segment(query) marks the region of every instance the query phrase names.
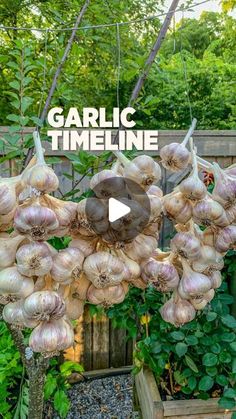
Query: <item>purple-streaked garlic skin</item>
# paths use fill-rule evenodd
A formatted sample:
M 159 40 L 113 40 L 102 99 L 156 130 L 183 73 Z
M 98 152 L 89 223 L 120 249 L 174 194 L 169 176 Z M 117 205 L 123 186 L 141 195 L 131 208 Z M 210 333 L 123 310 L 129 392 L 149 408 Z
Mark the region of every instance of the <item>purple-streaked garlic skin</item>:
M 48 246 L 44 243 L 40 242 L 31 242 L 31 243 L 20 246 L 16 253 L 16 257 L 17 267 L 18 271 L 23 275 L 30 277 L 35 276 L 41 276 L 45 275 L 49 273 L 52 267 L 52 257 L 50 254 Z
M 35 292 L 25 299 L 23 307 L 25 314 L 28 318 L 40 321 L 48 321 L 52 319 L 58 319 L 64 316 L 66 309 L 65 303 L 61 297 L 57 292 L 53 291 L 46 290 L 42 291 Z
M 236 245 L 236 226 L 234 225 L 230 225 L 220 230 L 216 237 L 215 243 L 215 247 L 218 252 L 222 253 L 226 253 L 229 249 L 233 249 Z
M 199 239 L 189 232 L 179 232 L 181 233 L 177 233 L 171 241 L 170 246 L 172 251 L 177 254 L 184 258 L 192 260 L 196 260 L 200 257 L 201 253 L 201 244 Z
M 32 332 L 29 339 L 29 345 L 34 352 L 40 352 L 47 355 L 48 354 L 53 353 L 64 350 L 68 348 L 73 345 L 74 341 L 74 335 L 73 330 L 70 324 L 65 319 L 61 318 L 59 319 L 55 319 L 53 320 L 40 322 L 40 323 Z
M 53 259 L 52 267 L 50 272 L 52 277 L 56 282 L 61 283 L 72 283 L 74 280 L 79 279 L 81 273 L 84 260 L 84 255 L 82 251 L 77 248 L 69 247 L 69 248 L 62 250 L 57 253 Z
M 107 288 L 101 288 L 99 289 L 92 285 L 88 288 L 87 298 L 90 303 L 98 305 L 102 305 L 104 307 L 109 307 L 115 304 L 119 304 L 120 303 L 124 300 L 125 296 L 125 292 L 124 288 L 121 283 L 120 285 L 105 287 Z
M 168 292 L 173 290 L 178 287 L 179 280 L 179 276 L 177 271 L 173 264 L 166 262 L 159 262 L 153 259 L 146 264 L 142 267 L 142 272 L 141 277 L 147 282 L 151 283 L 158 291 L 163 292 Z
M 194 308 L 190 302 L 186 300 L 182 299 L 178 296 L 177 298 L 173 297 L 169 300 L 161 307 L 160 312 L 160 313 L 162 317 L 165 321 L 174 325 L 178 327 L 183 325 L 191 321 L 195 318 L 196 312 Z
M 236 203 L 236 176 L 230 175 L 225 171 L 220 168 L 216 163 L 214 163 L 215 185 L 213 191 L 212 196 L 214 200 L 219 202 L 224 208 L 227 208 Z
M 185 169 L 188 166 L 190 158 L 190 154 L 186 147 L 184 145 L 177 143 L 171 143 L 171 144 L 164 146 L 160 151 L 161 162 L 164 167 L 165 168 L 173 172 L 178 172 Z

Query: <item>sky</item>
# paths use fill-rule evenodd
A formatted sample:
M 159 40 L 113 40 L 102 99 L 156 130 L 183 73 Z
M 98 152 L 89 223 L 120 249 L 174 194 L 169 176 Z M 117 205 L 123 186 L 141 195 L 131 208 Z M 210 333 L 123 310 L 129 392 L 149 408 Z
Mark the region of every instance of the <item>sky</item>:
M 186 17 L 193 18 L 199 18 L 202 12 L 205 11 L 212 11 L 219 12 L 221 11 L 220 0 L 211 0 L 203 4 L 193 8 L 191 12 L 184 12 L 184 16 Z M 176 21 L 179 21 L 182 17 L 182 12 L 177 12 L 176 15 Z M 173 0 L 165 0 L 165 5 L 167 9 L 168 9 L 172 1 Z M 199 3 L 203 0 L 194 0 L 195 4 Z M 236 11 L 232 14 L 236 17 Z M 184 1 L 181 1 L 181 4 L 184 4 Z

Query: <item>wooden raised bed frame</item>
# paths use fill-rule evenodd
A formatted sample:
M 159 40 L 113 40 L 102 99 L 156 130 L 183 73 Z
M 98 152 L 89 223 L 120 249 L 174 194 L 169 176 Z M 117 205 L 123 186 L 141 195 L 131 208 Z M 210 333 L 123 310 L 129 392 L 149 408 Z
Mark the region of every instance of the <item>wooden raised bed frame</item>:
M 219 407 L 218 402 L 218 398 L 206 400 L 206 401 L 197 399 L 187 400 L 163 401 L 161 399 L 157 384 L 153 374 L 150 370 L 145 368 L 140 373 L 135 376 L 135 382 L 137 394 L 142 414 L 143 419 L 230 419 L 232 416 L 232 412 L 236 410 L 236 409 L 230 410 L 226 410 Z

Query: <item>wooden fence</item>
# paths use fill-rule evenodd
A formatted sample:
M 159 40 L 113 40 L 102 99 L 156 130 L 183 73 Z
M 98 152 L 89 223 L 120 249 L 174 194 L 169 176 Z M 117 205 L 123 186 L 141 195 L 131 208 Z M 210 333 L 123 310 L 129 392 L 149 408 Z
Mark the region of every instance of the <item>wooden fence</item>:
M 86 370 L 124 366 L 132 363 L 132 343 L 126 341 L 126 332 L 122 330 L 114 329 L 109 320 L 103 316 L 100 318 L 91 318 L 87 309 L 84 315 L 80 320 L 76 330 L 76 342 L 75 346 L 65 353 L 67 358 L 83 363 Z M 199 130 L 194 133 L 193 137 L 198 151 L 198 155 L 209 161 L 216 161 L 223 167 L 227 167 L 236 161 L 236 130 L 228 131 L 215 131 Z M 80 178 L 80 175 L 74 171 L 70 161 L 66 158 L 63 151 L 52 152 L 49 144 L 45 144 L 46 155 L 60 157 L 60 162 L 53 164 L 54 169 L 60 179 L 60 190 L 62 194 L 68 192 Z M 180 142 L 183 138 L 186 132 L 177 130 L 179 131 L 159 131 L 159 148 L 171 142 Z M 165 194 L 169 192 L 181 179 L 180 177 L 169 173 L 163 169 L 161 186 Z M 14 161 L 0 164 L 0 169 L 2 176 L 6 176 L 10 173 L 15 174 L 17 169 Z M 159 246 L 162 247 L 168 243 L 168 236 L 172 225 L 166 219 L 163 226 L 162 238 Z M 80 185 L 80 193 L 84 192 L 88 186 L 89 179 L 84 178 Z M 0 140 L 9 129 L 6 127 L 0 127 Z M 26 128 L 25 133 L 31 133 L 33 128 Z M 72 174 L 72 179 L 68 179 L 65 174 Z

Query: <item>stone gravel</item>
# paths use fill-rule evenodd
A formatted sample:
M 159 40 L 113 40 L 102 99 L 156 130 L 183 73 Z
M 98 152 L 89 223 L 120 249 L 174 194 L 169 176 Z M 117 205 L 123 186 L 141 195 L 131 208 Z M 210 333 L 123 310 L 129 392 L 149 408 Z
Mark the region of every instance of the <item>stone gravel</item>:
M 68 392 L 71 403 L 70 411 L 67 416 L 67 419 L 130 419 L 135 417 L 132 412 L 133 410 L 133 379 L 129 373 L 124 375 L 93 379 L 74 384 Z M 58 419 L 58 416 L 54 414 L 53 419 Z

